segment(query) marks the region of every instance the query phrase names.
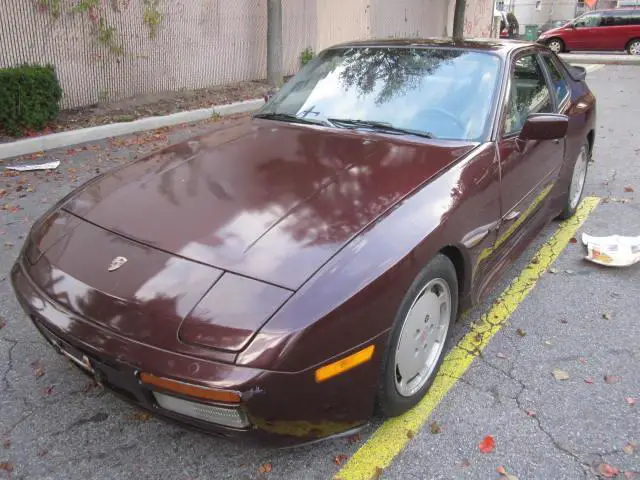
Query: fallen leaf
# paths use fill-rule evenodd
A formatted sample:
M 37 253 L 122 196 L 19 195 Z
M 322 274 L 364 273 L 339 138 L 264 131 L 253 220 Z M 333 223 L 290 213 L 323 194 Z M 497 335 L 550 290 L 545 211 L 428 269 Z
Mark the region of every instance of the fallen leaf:
M 568 322 L 568 320 L 566 319 L 562 319 L 561 318 L 560 323 L 565 324 L 569 323 Z
M 526 414 L 531 417 L 535 417 L 536 416 L 536 412 L 532 410 L 525 410 Z
M 618 382 L 619 382 L 620 378 L 619 376 L 613 375 L 605 375 L 604 378 L 605 383 L 610 384 L 614 384 Z
M 503 353 L 497 353 L 496 356 L 497 357 L 501 359 L 507 359 L 508 357 Z
M 9 439 L 5 439 L 3 442 L 3 447 L 6 448 L 10 448 L 11 444 L 11 440 Z
M 499 466 L 496 470 L 502 477 L 508 480 L 519 480 L 518 477 L 507 472 L 506 468 L 503 466 Z
M 467 468 L 471 466 L 471 462 L 467 459 L 463 459 L 463 461 L 461 463 L 461 467 L 466 469 Z
M 48 396 L 52 394 L 53 392 L 54 387 L 52 386 L 47 386 L 43 391 L 43 396 Z
M 4 471 L 8 472 L 12 472 L 14 468 L 13 464 L 10 462 L 0 462 L 0 471 L 4 470 Z
M 630 397 L 626 397 L 625 400 L 629 406 L 635 406 L 635 404 L 636 402 L 634 398 Z
M 576 244 L 577 243 L 577 239 L 574 237 L 573 237 L 568 241 L 572 244 Z
M 550 273 L 554 274 L 558 272 L 559 271 L 555 268 L 550 268 L 549 271 Z
M 558 380 L 566 380 L 570 378 L 569 373 L 563 370 L 559 369 L 554 369 L 552 373 L 555 379 Z
M 625 186 L 624 188 L 624 192 L 629 193 L 630 193 L 634 192 L 634 188 L 630 186 Z
M 548 341 L 543 342 L 545 343 L 545 345 L 551 346 L 552 344 L 552 342 L 551 342 L 547 340 Z
M 530 263 L 533 264 L 539 264 L 539 259 L 537 258 L 533 258 Z
M 407 434 L 406 434 L 408 439 L 413 439 L 415 434 L 414 433 L 412 430 L 407 430 Z
M 525 337 L 526 336 L 526 332 L 525 332 L 520 328 L 519 327 L 516 331 L 517 335 L 521 337 Z
M 4 328 L 6 325 L 6 323 L 2 320 L 0 318 L 0 329 Z
M 260 474 L 261 473 L 269 473 L 272 471 L 272 467 L 271 463 L 265 463 L 260 466 L 258 470 Z
M 44 369 L 39 362 L 40 361 L 35 361 L 31 363 L 31 367 L 33 368 L 33 372 L 36 378 L 39 378 L 43 376 L 45 372 L 44 373 Z
M 441 428 L 438 423 L 434 421 L 430 425 L 430 430 L 432 434 L 438 434 L 442 432 Z
M 593 384 L 593 378 L 589 377 L 588 377 L 584 379 L 585 383 L 589 384 Z
M 587 359 L 585 357 L 581 357 L 577 360 L 582 364 L 586 364 L 587 363 Z
M 568 269 L 564 271 L 566 272 L 564 273 L 571 274 L 576 273 L 572 270 Z
M 48 450 L 44 449 L 42 450 L 41 450 L 37 453 L 38 457 L 44 457 L 48 452 Z
M 384 472 L 384 469 L 380 467 L 376 467 L 372 480 L 376 480 L 380 479 L 380 478 Z
M 349 458 L 347 455 L 343 454 L 340 454 L 334 457 L 334 463 L 337 465 L 341 465 Z
M 622 448 L 623 452 L 629 455 L 630 455 L 634 452 L 634 448 L 635 446 L 631 443 L 629 443 Z
M 139 421 L 145 422 L 149 420 L 152 416 L 149 412 L 135 412 L 132 416 L 133 419 Z
M 632 471 L 625 471 L 624 474 L 625 479 L 630 480 L 634 480 L 639 477 L 637 476 L 639 475 L 638 472 Z
M 479 448 L 482 453 L 489 453 L 495 450 L 495 440 L 493 436 L 487 434 L 479 444 Z
M 610 314 L 606 312 L 604 313 L 602 313 L 602 318 L 606 320 L 610 320 Z
M 606 478 L 613 478 L 619 475 L 620 471 L 619 469 L 615 467 L 605 463 L 603 463 L 599 465 L 598 470 L 599 474 L 605 477 Z

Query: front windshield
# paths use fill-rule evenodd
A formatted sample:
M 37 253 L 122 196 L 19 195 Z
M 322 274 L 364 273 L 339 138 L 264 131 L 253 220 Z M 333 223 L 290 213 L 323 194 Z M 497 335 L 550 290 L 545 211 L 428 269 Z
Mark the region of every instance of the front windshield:
M 394 127 L 429 134 L 437 138 L 464 140 L 479 140 L 484 136 L 492 106 L 500 68 L 500 59 L 493 54 L 446 48 L 358 48 L 328 49 L 309 63 L 274 96 L 261 110 L 259 114 L 284 114 L 312 120 L 345 119 L 372 122 L 383 122 Z

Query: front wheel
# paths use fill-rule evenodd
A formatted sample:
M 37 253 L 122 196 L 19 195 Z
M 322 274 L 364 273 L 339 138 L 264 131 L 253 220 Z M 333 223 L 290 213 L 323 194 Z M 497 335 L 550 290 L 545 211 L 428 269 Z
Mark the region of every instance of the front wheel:
M 582 197 L 586 180 L 587 172 L 591 154 L 589 143 L 585 141 L 580 150 L 574 166 L 570 184 L 565 203 L 560 219 L 567 219 L 572 217 L 575 213 Z
M 458 285 L 455 267 L 446 255 L 438 254 L 423 269 L 413 283 L 406 295 L 396 316 L 384 360 L 378 399 L 380 410 L 385 416 L 396 416 L 404 413 L 420 401 L 434 381 L 438 369 L 446 353 L 446 347 L 450 340 L 458 305 Z
M 633 39 L 627 46 L 627 52 L 631 55 L 640 55 L 640 39 Z
M 558 54 L 558 53 L 562 53 L 565 49 L 563 41 L 557 38 L 553 38 L 547 41 L 547 47 L 555 53 Z

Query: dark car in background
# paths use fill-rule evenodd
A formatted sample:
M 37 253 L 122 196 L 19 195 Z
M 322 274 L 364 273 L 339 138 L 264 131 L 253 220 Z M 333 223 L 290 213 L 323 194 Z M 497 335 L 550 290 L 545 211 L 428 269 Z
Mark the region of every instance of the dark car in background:
M 615 9 L 589 12 L 582 15 L 571 22 L 561 27 L 548 30 L 542 33 L 537 41 L 546 45 L 553 51 L 557 53 L 574 50 L 583 51 L 626 51 L 632 55 L 640 55 L 640 9 L 632 8 L 619 8 Z
M 544 46 L 524 42 L 397 39 L 349 43 L 325 50 L 307 64 L 252 117 L 232 120 L 203 135 L 169 147 L 98 176 L 66 196 L 34 224 L 10 275 L 14 290 L 29 319 L 57 351 L 122 398 L 165 418 L 225 436 L 247 435 L 290 443 L 308 442 L 351 431 L 367 423 L 376 410 L 390 417 L 401 414 L 417 404 L 431 386 L 446 353 L 459 312 L 480 301 L 506 268 L 554 217 L 571 218 L 580 203 L 595 135 L 596 101 L 584 80 L 585 70 L 569 67 Z

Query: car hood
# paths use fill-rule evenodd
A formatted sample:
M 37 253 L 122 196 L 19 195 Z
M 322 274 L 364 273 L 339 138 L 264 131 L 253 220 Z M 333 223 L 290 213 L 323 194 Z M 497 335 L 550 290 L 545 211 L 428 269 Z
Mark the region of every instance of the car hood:
M 551 28 L 542 32 L 540 36 L 544 36 L 544 37 L 553 35 L 559 33 L 565 29 L 564 26 L 560 26 L 562 27 L 557 27 Z
M 400 199 L 472 149 L 477 143 L 431 140 L 418 137 L 393 136 L 256 119 L 242 119 L 219 127 L 213 132 L 173 146 L 114 171 L 82 187 L 62 205 L 65 211 L 122 237 L 167 253 L 224 271 L 259 280 L 294 291 L 357 233 Z

